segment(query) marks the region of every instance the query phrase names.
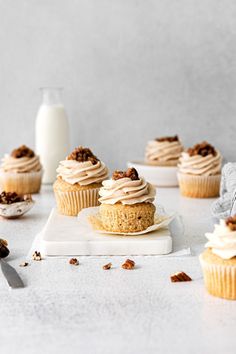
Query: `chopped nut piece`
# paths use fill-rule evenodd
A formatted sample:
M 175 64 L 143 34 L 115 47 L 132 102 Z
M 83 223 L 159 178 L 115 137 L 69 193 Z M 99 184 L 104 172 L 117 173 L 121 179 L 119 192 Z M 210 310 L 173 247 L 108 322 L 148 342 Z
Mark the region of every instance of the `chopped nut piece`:
M 188 149 L 187 151 L 190 156 L 200 155 L 203 157 L 207 156 L 211 154 L 211 155 L 216 156 L 217 153 L 214 147 L 207 142 L 205 141 L 202 142 L 202 143 L 194 145 L 193 147 Z
M 103 266 L 104 271 L 105 270 L 107 270 L 111 269 L 112 265 L 112 263 L 109 263 Z
M 125 171 L 121 171 L 117 170 L 113 172 L 112 178 L 113 180 L 117 180 L 123 178 L 130 178 L 132 180 L 138 180 L 139 178 L 137 170 L 134 168 L 129 168 Z
M 29 148 L 25 145 L 20 146 L 19 148 L 15 149 L 11 152 L 11 156 L 15 158 L 18 158 L 27 157 L 31 158 L 35 156 L 34 151 Z
M 77 258 L 72 258 L 69 260 L 69 264 L 74 265 L 79 265 L 79 260 L 78 262 Z
M 127 259 L 123 265 L 122 263 L 122 268 L 125 269 L 130 270 L 134 268 L 135 266 L 135 262 L 133 260 Z
M 225 221 L 226 225 L 230 228 L 231 231 L 236 231 L 236 215 L 228 217 Z
M 168 142 L 172 142 L 179 141 L 179 139 L 178 135 L 174 135 L 176 136 L 167 136 L 154 139 L 158 142 L 163 142 L 167 141 Z
M 192 281 L 192 280 L 186 273 L 182 272 L 178 272 L 174 274 L 170 277 L 172 283 L 173 282 L 181 282 Z
M 7 246 L 8 246 L 8 242 L 6 240 L 2 239 L 0 239 L 0 258 L 6 258 L 8 256 L 10 252 Z
M 17 193 L 13 192 L 7 192 L 3 191 L 0 195 L 0 203 L 3 204 L 10 204 L 18 202 L 21 202 L 25 200 L 24 197 L 18 195 Z
M 32 259 L 36 261 L 41 261 L 42 260 L 41 253 L 37 251 L 36 250 L 32 256 Z
M 26 267 L 30 264 L 27 262 L 23 262 L 18 266 L 22 267 Z
M 75 160 L 79 162 L 83 162 L 90 161 L 93 165 L 97 164 L 98 161 L 100 161 L 92 152 L 89 148 L 85 148 L 81 146 L 78 146 L 80 147 L 74 149 L 74 151 L 66 158 L 69 160 Z

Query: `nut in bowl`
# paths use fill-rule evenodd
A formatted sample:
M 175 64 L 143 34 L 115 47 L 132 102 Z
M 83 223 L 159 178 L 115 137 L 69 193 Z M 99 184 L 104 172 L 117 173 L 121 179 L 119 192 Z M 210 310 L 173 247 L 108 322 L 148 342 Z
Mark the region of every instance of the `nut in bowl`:
M 0 195 L 0 216 L 4 218 L 11 219 L 19 218 L 20 217 L 27 212 L 33 207 L 34 203 L 32 199 L 31 195 L 27 195 L 21 196 L 14 192 L 7 192 L 3 191 Z

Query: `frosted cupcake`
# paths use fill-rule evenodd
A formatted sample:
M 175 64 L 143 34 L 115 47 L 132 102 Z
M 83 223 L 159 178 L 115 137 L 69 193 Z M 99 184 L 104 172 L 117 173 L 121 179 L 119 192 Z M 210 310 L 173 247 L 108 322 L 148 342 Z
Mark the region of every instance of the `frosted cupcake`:
M 155 140 L 149 141 L 146 147 L 145 158 L 146 163 L 153 165 L 160 166 L 177 166 L 180 157 L 183 150 L 183 146 L 179 139 L 178 135 L 171 136 L 156 138 Z
M 155 188 L 141 177 L 139 177 L 137 171 L 133 168 L 129 168 L 126 172 L 120 171 L 115 171 L 113 174 L 112 179 L 106 180 L 102 183 L 102 187 L 99 192 L 100 198 L 99 197 L 100 207 L 100 216 L 103 226 L 106 231 L 119 232 L 137 232 L 142 231 L 154 224 L 154 219 L 155 207 L 153 204 L 156 192 Z
M 203 143 L 197 144 L 193 147 L 182 153 L 178 167 L 179 168 L 178 175 L 179 184 L 182 196 L 197 198 L 203 198 L 216 197 L 219 195 L 219 191 L 221 175 L 221 170 L 222 158 L 220 152 L 211 145 L 204 141 Z
M 200 261 L 203 271 L 205 285 L 209 293 L 215 296 L 232 300 L 236 300 L 236 215 L 225 220 L 221 220 L 219 225 L 215 225 L 214 233 L 205 233 L 208 240 L 206 245 L 207 249 L 200 255 Z
M 62 214 L 74 216 L 78 214 L 81 209 L 99 205 L 98 198 L 98 191 L 102 185 L 101 182 L 108 178 L 108 170 L 104 163 L 97 158 L 90 149 L 80 146 L 73 151 L 65 160 L 61 161 L 57 170 L 58 175 L 53 187 L 56 199 L 58 211 Z
M 3 159 L 0 168 L 0 188 L 6 192 L 15 192 L 20 195 L 27 194 L 38 193 L 40 189 L 41 185 L 42 173 L 42 168 L 39 157 L 35 154 L 33 150 L 24 145 L 12 151 L 10 155 L 5 155 Z

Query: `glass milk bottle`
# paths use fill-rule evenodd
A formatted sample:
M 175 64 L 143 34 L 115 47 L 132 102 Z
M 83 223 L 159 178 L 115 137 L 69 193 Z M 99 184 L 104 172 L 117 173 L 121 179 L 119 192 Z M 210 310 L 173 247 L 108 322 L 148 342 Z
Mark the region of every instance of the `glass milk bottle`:
M 69 126 L 67 117 L 64 106 L 61 99 L 62 88 L 41 88 L 43 99 L 42 103 L 39 108 L 36 119 L 36 127 L 35 131 L 36 137 L 36 152 L 40 157 L 44 172 L 43 177 L 43 183 L 48 184 L 53 183 L 56 178 L 56 170 L 60 160 L 65 159 L 69 152 Z

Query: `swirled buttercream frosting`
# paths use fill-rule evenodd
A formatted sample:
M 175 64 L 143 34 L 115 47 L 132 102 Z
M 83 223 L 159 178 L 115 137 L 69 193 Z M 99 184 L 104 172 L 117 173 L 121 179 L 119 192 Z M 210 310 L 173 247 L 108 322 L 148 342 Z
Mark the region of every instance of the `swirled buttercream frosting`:
M 212 253 L 216 254 L 217 255 L 223 259 L 230 259 L 236 256 L 236 216 L 232 217 L 234 218 L 231 217 L 226 220 L 220 220 L 220 224 L 215 225 L 214 231 L 211 233 L 206 233 L 205 235 L 208 240 L 208 241 L 205 246 L 209 248 L 211 248 Z M 233 219 L 234 224 L 230 223 L 228 220 Z M 233 224 L 235 227 L 232 227 Z
M 136 179 L 132 179 L 132 177 L 123 177 L 118 179 L 111 179 L 103 181 L 102 186 L 99 192 L 100 197 L 99 199 L 100 203 L 105 204 L 113 204 L 120 203 L 126 205 L 131 205 L 144 202 L 149 203 L 153 202 L 155 198 L 156 191 L 154 187 L 150 183 L 146 182 L 144 178 Z
M 35 172 L 40 171 L 42 168 L 39 157 L 36 154 L 32 157 L 27 157 L 27 156 L 16 158 L 6 154 L 2 160 L 2 162 L 0 170 L 4 172 L 24 173 Z
M 158 138 L 154 140 L 149 141 L 146 147 L 145 156 L 146 161 L 154 162 L 155 161 L 159 162 L 178 161 L 179 158 L 183 150 L 183 146 L 182 144 L 179 140 L 178 136 L 173 136 L 175 137 L 168 137 Z
M 108 169 L 102 161 L 97 161 L 95 165 L 90 161 L 79 162 L 75 160 L 67 160 L 67 159 L 60 162 L 59 166 L 57 169 L 58 177 L 60 177 L 66 182 L 72 185 L 79 183 L 82 186 L 88 185 L 94 183 L 101 183 L 104 179 L 108 178 Z
M 196 154 L 191 156 L 188 152 L 183 152 L 179 161 L 181 161 L 180 162 L 178 166 L 180 174 L 181 173 L 202 176 L 200 175 L 208 176 L 220 174 L 221 170 L 221 165 L 222 159 L 221 155 L 217 149 L 215 155 L 211 154 L 204 156 Z

